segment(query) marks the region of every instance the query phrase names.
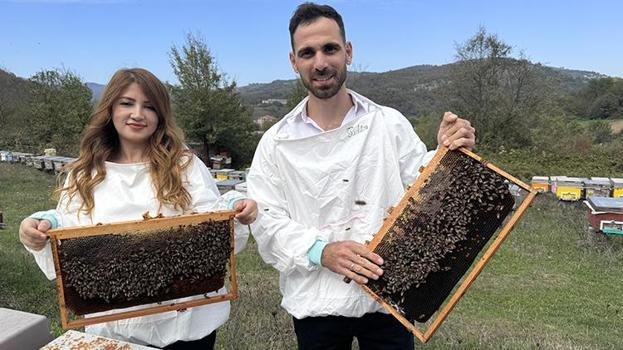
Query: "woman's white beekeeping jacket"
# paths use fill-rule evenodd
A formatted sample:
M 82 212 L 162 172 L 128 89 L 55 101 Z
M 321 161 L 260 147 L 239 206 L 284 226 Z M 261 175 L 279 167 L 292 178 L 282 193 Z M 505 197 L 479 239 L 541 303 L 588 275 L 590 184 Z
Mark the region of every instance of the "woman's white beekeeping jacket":
M 147 163 L 125 164 L 106 162 L 106 175 L 102 183 L 96 186 L 93 194 L 95 205 L 91 217 L 77 213 L 81 202 L 76 195 L 67 207 L 67 196 L 62 196 L 55 212 L 59 220 L 59 227 L 79 226 L 131 220 L 139 220 L 146 211 L 154 218 L 159 212 L 168 217 L 185 213 L 168 205 L 160 206 L 153 187 Z M 178 340 L 197 340 L 209 334 L 227 321 L 231 305 L 226 301 L 187 309 L 182 312 L 172 311 L 151 315 L 86 326 L 85 332 L 139 344 L 147 344 L 162 347 Z M 227 209 L 229 203 L 244 197 L 239 192 L 231 191 L 221 196 L 209 171 L 198 157 L 194 156 L 186 172 L 184 184 L 191 196 L 191 207 L 186 213 L 194 211 L 201 212 Z M 40 251 L 28 250 L 33 254 L 38 265 L 50 280 L 56 278 L 50 242 Z M 247 227 L 236 223 L 235 232 L 235 252 L 244 249 L 248 236 Z M 227 292 L 224 287 L 211 295 L 223 294 Z M 176 301 L 185 301 L 198 297 L 188 297 Z M 103 312 L 91 316 L 109 313 Z M 134 309 L 128 308 L 122 311 Z
M 252 228 L 262 259 L 280 271 L 280 289 L 283 296 L 282 305 L 290 314 L 299 319 L 310 316 L 336 315 L 358 317 L 369 312 L 379 311 L 383 308 L 354 283 L 345 284 L 342 276 L 310 263 L 306 253 L 318 239 L 329 241 L 353 240 L 362 243 L 370 241 L 381 226 L 388 209 L 399 201 L 408 185 L 414 181 L 421 166 L 432 158 L 406 118 L 396 110 L 376 104 L 362 96 L 357 95 L 366 105 L 368 113 L 336 129 L 308 137 L 290 140 L 281 130 L 289 116 L 296 115 L 306 104 L 306 98 L 289 114 L 265 133 L 260 142 L 247 180 L 249 196 L 258 202 L 259 216 Z

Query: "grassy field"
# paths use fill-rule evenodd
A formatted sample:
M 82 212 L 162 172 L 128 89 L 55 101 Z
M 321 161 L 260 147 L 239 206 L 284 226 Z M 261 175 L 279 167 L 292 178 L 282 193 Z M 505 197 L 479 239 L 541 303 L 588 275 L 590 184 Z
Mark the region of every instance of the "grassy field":
M 429 343 L 415 346 L 419 349 L 623 349 L 623 237 L 604 237 L 588 234 L 584 208 L 580 204 L 561 203 L 548 195 L 540 195 L 519 224 Z M 53 207 L 50 197 L 55 181 L 54 177 L 24 166 L 0 163 L 0 210 L 4 211 L 7 228 L 0 232 L 0 306 L 47 315 L 52 320 L 54 332 L 60 333 L 55 285 L 44 277 L 18 240 L 17 231 L 20 220 L 32 212 Z M 296 347 L 290 317 L 279 307 L 278 274 L 259 259 L 254 243 L 250 242 L 247 250 L 238 256 L 239 299 L 234 301 L 230 321 L 220 329 L 217 338 L 217 349 L 291 349 Z

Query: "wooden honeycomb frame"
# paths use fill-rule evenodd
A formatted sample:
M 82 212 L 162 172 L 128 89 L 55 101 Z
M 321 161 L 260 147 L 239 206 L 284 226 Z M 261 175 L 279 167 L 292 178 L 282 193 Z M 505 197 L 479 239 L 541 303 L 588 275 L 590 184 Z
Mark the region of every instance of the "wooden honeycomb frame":
M 57 280 L 57 287 L 62 328 L 66 329 L 81 327 L 87 325 L 149 315 L 170 311 L 177 311 L 193 307 L 229 300 L 237 299 L 237 285 L 234 250 L 234 216 L 236 212 L 232 210 L 224 211 L 185 215 L 172 217 L 122 222 L 56 229 L 47 231 L 50 237 Z M 229 280 L 228 293 L 179 303 L 164 302 L 160 305 L 122 312 L 112 313 L 103 316 L 89 317 L 78 319 L 70 319 L 69 311 L 66 306 L 65 294 L 63 284 L 63 275 L 60 267 L 59 250 L 59 241 L 65 239 L 103 235 L 113 233 L 127 233 L 131 234 L 170 228 L 182 225 L 190 225 L 202 223 L 209 220 L 216 221 L 228 221 L 230 233 L 229 274 Z
M 478 261 L 474 261 L 468 270 L 454 287 L 439 309 L 433 316 L 427 327 L 420 329 L 408 320 L 404 315 L 378 295 L 366 285 L 359 285 L 415 335 L 421 342 L 426 343 L 437 330 L 493 256 L 518 221 L 522 216 L 537 194 L 536 190 L 508 173 L 485 161 L 477 155 L 463 148 L 457 150 L 478 161 L 486 167 L 525 190 L 528 194 L 521 202 L 507 221 L 490 239 L 490 243 L 483 248 Z M 423 169 L 413 185 L 409 187 L 407 191 L 399 203 L 393 208 L 374 238 L 367 246 L 371 251 L 376 248 L 409 204 L 409 199 L 417 195 L 420 189 L 424 186 L 439 164 L 442 158 L 449 152 L 454 152 L 445 147 L 441 146 L 429 164 Z

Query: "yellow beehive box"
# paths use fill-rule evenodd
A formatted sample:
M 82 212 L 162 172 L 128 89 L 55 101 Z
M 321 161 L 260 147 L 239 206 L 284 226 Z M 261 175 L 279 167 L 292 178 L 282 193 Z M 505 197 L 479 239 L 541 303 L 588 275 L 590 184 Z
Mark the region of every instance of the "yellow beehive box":
M 613 196 L 614 198 L 623 197 L 623 178 L 611 178 L 611 180 L 613 187 Z
M 556 192 L 556 189 L 558 181 L 562 181 L 563 178 L 565 178 L 565 176 L 550 176 L 550 192 L 554 194 L 555 196 Z
M 565 201 L 577 201 L 582 198 L 583 188 L 583 183 L 585 179 L 579 178 L 566 177 L 566 178 L 558 180 L 556 191 L 556 195 L 558 199 Z
M 550 188 L 550 178 L 547 176 L 533 176 L 531 182 L 531 187 L 537 190 L 537 191 L 541 193 L 545 192 L 549 192 Z
M 221 170 L 216 170 L 216 179 L 219 180 L 225 180 L 229 179 L 229 174 L 235 170 L 233 169 L 219 169 Z

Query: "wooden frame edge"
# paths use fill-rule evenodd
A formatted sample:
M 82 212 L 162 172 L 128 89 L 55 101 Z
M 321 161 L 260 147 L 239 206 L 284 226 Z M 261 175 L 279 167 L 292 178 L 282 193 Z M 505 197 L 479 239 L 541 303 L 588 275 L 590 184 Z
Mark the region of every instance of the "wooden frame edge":
M 102 235 L 111 233 L 108 230 L 112 227 L 120 233 L 127 232 L 140 232 L 175 225 L 176 222 L 185 220 L 184 224 L 194 224 L 208 220 L 212 220 L 223 221 L 237 214 L 234 210 L 228 210 L 226 211 L 221 211 L 201 213 L 159 218 L 155 218 L 144 220 L 139 220 L 123 221 L 111 223 L 60 228 L 47 231 L 48 236 L 60 239 L 68 239 L 77 237 Z
M 235 266 L 235 245 L 234 218 L 233 215 L 230 219 L 230 243 L 231 241 L 230 248 L 230 285 L 231 289 L 229 292 L 233 294 L 233 300 L 237 298 L 238 293 L 237 284 L 237 278 Z
M 210 297 L 203 296 L 205 297 L 201 299 L 192 300 L 180 303 L 169 303 L 157 306 L 143 308 L 141 309 L 107 315 L 92 317 L 87 317 L 77 320 L 72 320 L 67 322 L 67 327 L 64 326 L 65 329 L 70 328 L 75 328 L 87 325 L 113 321 L 130 318 L 145 316 L 168 311 L 177 311 L 188 308 L 224 301 L 235 299 L 235 296 L 230 292 L 227 293 Z

